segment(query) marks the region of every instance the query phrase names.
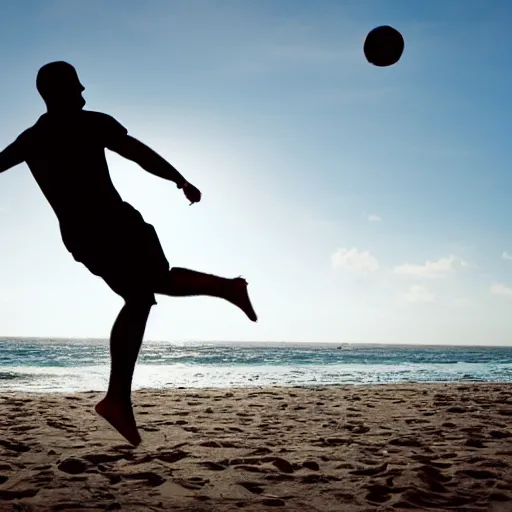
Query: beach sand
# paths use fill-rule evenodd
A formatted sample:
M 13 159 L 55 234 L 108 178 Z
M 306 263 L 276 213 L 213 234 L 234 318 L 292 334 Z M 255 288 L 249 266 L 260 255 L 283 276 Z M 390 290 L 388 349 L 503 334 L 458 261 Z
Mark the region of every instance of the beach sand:
M 219 390 L 145 390 L 134 393 L 135 409 L 144 443 L 133 449 L 107 424 L 93 412 L 93 407 L 102 394 L 95 392 L 68 395 L 4 393 L 0 395 L 0 510 L 26 511 L 67 510 L 188 511 L 267 511 L 276 509 L 310 511 L 486 510 L 494 512 L 512 511 L 512 385 L 501 384 L 411 384 L 353 387 L 290 388 L 262 388 Z

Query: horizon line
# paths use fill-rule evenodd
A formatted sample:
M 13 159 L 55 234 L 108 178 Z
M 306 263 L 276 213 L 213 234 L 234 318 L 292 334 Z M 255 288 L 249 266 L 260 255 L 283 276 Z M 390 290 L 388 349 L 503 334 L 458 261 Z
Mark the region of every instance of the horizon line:
M 260 340 L 246 341 L 204 340 L 167 340 L 149 339 L 142 342 L 145 343 L 158 343 L 181 344 L 191 343 L 195 344 L 199 343 L 222 344 L 261 344 L 270 345 L 274 344 L 305 345 L 322 345 L 345 346 L 376 346 L 399 347 L 434 347 L 483 348 L 512 348 L 512 344 L 464 344 L 442 343 L 398 343 L 376 342 L 354 342 L 312 341 L 296 341 L 286 340 L 276 341 Z M 110 338 L 86 337 L 66 337 L 60 336 L 56 337 L 48 336 L 0 336 L 0 341 L 11 340 L 42 340 L 65 341 L 97 341 L 108 342 Z

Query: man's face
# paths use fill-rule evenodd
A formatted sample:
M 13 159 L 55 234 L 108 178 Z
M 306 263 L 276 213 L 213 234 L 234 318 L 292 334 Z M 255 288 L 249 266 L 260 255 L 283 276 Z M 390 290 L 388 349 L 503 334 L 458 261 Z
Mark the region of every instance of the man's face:
M 85 89 L 75 72 L 73 72 L 66 79 L 62 85 L 63 86 L 59 95 L 59 102 L 68 108 L 80 110 L 85 106 L 86 102 L 82 94 Z
M 53 85 L 51 93 L 51 102 L 60 109 L 68 111 L 73 110 L 81 110 L 85 106 L 86 102 L 82 94 L 85 89 L 81 83 L 74 69 L 70 67 L 70 68 L 60 75 Z
M 82 110 L 86 103 L 86 101 L 83 97 L 82 93 L 85 89 L 82 84 L 78 81 L 78 85 L 69 90 L 69 105 L 71 108 L 75 107 Z

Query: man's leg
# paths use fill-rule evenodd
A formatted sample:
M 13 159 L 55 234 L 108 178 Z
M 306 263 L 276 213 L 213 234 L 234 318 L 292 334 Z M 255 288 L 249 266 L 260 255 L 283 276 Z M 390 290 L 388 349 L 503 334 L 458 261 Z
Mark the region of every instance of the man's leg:
M 108 390 L 104 399 L 96 405 L 95 410 L 135 447 L 141 441 L 134 416 L 131 401 L 131 388 L 134 369 L 143 338 L 150 310 L 154 302 L 150 294 L 147 299 L 129 300 L 121 310 L 112 329 L 110 342 L 111 354 L 111 372 Z M 252 307 L 247 291 L 247 282 L 241 278 L 229 279 L 181 268 L 173 268 L 164 277 L 154 292 L 172 296 L 211 296 L 225 299 L 240 308 L 252 321 L 256 321 L 257 317 Z
M 151 296 L 146 300 L 128 301 L 120 312 L 113 326 L 110 339 L 111 369 L 108 391 L 104 399 L 96 405 L 95 411 L 106 420 L 133 445 L 138 445 L 141 440 L 134 417 L 131 400 L 131 390 L 133 374 L 140 349 L 153 300 Z
M 174 267 L 168 273 L 157 288 L 156 293 L 172 296 L 210 296 L 224 299 L 238 307 L 247 315 L 249 319 L 255 322 L 258 320 L 249 298 L 247 290 L 247 282 L 242 278 L 228 279 L 213 275 L 178 267 Z

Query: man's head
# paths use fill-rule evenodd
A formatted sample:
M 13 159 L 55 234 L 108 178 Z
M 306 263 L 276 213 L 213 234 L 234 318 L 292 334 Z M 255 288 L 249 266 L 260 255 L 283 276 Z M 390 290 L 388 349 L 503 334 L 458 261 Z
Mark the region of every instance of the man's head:
M 39 92 L 46 104 L 49 110 L 69 111 L 80 110 L 84 107 L 86 102 L 81 93 L 85 90 L 79 79 L 76 70 L 71 64 L 61 61 L 55 61 L 42 66 L 37 75 L 36 85 Z

